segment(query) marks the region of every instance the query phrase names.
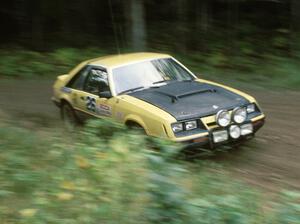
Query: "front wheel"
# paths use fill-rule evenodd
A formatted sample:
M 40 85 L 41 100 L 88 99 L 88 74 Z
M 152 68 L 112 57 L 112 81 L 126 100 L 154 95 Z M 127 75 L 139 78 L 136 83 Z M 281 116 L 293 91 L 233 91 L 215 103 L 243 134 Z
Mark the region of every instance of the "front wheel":
M 64 123 L 64 125 L 68 130 L 73 131 L 77 125 L 78 124 L 78 120 L 73 109 L 70 104 L 66 103 L 62 105 L 61 110 L 61 116 Z

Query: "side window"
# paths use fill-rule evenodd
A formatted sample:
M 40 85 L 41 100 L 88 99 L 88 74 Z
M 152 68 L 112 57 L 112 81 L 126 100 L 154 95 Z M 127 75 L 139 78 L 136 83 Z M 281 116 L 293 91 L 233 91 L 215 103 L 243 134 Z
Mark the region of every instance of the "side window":
M 83 68 L 70 80 L 70 81 L 67 85 L 67 87 L 74 89 L 81 90 L 83 89 L 84 82 L 88 73 L 88 66 L 87 66 Z
M 107 72 L 104 70 L 97 68 L 92 68 L 89 72 L 86 80 L 84 86 L 84 91 L 97 95 L 98 95 L 101 90 L 101 92 L 105 91 L 109 91 L 108 78 Z

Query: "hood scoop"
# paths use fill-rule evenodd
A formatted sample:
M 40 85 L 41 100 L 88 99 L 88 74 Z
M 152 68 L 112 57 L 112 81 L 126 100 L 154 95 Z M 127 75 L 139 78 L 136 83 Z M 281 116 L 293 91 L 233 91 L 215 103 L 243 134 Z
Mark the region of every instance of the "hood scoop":
M 171 98 L 171 102 L 174 103 L 180 99 L 178 98 L 182 98 L 197 94 L 205 93 L 209 92 L 214 93 L 218 90 L 212 88 L 208 88 L 206 89 L 201 89 L 189 91 L 184 93 L 178 94 L 177 95 L 168 93 L 164 91 L 154 91 L 157 93 L 167 96 Z

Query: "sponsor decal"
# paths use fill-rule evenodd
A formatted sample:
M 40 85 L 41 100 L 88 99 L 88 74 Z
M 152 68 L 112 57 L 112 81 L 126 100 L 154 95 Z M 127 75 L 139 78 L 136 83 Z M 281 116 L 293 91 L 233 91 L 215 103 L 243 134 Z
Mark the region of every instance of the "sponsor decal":
M 111 116 L 112 114 L 111 106 L 105 104 L 101 104 L 97 106 L 96 109 L 96 113 L 99 115 L 107 116 Z
M 116 117 L 118 120 L 122 120 L 124 116 L 124 113 L 120 112 L 116 112 Z
M 68 93 L 68 94 L 72 92 L 72 90 L 70 88 L 66 87 L 62 87 L 61 90 L 62 92 L 67 93 Z

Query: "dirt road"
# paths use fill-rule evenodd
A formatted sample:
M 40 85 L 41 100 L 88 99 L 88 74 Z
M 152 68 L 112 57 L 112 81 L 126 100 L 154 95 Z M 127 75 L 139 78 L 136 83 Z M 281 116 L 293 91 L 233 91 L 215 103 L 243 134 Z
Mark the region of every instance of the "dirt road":
M 212 160 L 219 162 L 227 169 L 232 177 L 248 182 L 249 184 L 259 186 L 271 192 L 276 191 L 283 188 L 300 190 L 300 92 L 282 91 L 273 91 L 254 88 L 245 90 L 256 97 L 267 116 L 267 123 L 257 134 L 256 138 L 247 143 L 242 147 L 237 150 L 231 150 L 226 153 L 219 153 Z M 6 114 L 14 118 L 26 126 L 35 126 L 36 129 L 46 127 L 53 127 L 60 125 L 58 109 L 50 102 L 52 81 L 45 80 L 33 81 L 12 80 L 0 79 L 0 118 Z

